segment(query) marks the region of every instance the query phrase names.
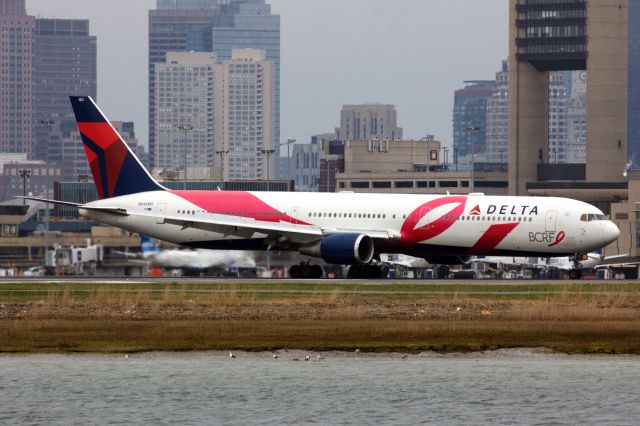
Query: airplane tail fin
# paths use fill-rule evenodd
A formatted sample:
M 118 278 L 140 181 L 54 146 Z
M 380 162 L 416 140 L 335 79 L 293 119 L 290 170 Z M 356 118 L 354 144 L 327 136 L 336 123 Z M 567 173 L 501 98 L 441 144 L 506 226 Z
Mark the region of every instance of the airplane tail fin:
M 91 97 L 87 96 L 83 97 L 71 96 L 70 100 L 73 108 L 78 126 L 97 190 L 100 199 L 108 198 L 144 192 L 166 190 L 161 185 L 157 183 L 126 144 L 122 138 L 100 110 Z

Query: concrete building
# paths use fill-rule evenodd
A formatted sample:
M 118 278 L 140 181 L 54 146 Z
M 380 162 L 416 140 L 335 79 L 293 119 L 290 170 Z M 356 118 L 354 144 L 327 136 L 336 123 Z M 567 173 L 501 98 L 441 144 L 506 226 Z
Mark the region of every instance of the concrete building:
M 306 144 L 297 144 L 293 146 L 293 153 L 292 157 L 293 163 L 293 175 L 296 186 L 296 190 L 304 192 L 318 192 L 320 181 L 320 152 L 323 141 L 335 140 L 335 134 L 322 134 L 311 137 L 310 143 Z
M 179 171 L 183 177 L 186 169 L 188 179 L 210 177 L 213 164 L 214 146 L 214 89 L 216 80 L 222 77 L 214 54 L 193 52 L 169 52 L 166 56 L 166 61 L 155 65 L 155 114 L 156 144 L 153 161 L 157 169 Z
M 74 115 L 69 100 L 69 95 L 88 95 L 96 99 L 97 95 L 97 38 L 90 35 L 88 20 L 53 19 L 37 19 L 35 33 L 35 132 L 36 138 L 35 159 L 46 161 L 50 159 L 48 155 L 50 151 L 57 151 L 63 157 L 67 152 L 64 147 L 51 145 L 64 140 L 63 138 L 52 139 L 54 134 L 76 133 L 78 138 Z M 75 168 L 68 171 L 75 174 Z M 42 124 L 48 120 L 51 124 Z
M 59 180 L 62 174 L 62 170 L 60 166 L 54 163 L 46 163 L 42 161 L 27 161 L 4 164 L 3 173 L 0 177 L 0 200 L 5 200 L 16 195 L 31 194 L 42 197 L 46 196 L 47 188 L 51 188 L 55 180 Z
M 280 156 L 280 26 L 280 16 L 272 13 L 270 5 L 263 0 L 230 0 L 220 7 L 220 13 L 215 17 L 211 33 L 212 51 L 216 54 L 220 61 L 227 61 L 232 59 L 232 53 L 234 49 L 256 49 L 264 51 L 266 55 L 265 59 L 274 63 L 275 77 L 275 86 L 274 90 L 275 100 L 274 112 L 275 118 L 274 141 L 275 157 Z M 271 169 L 272 176 L 285 177 L 277 170 Z
M 254 180 L 259 179 L 270 180 L 275 176 L 276 130 L 276 71 L 275 64 L 267 59 L 264 51 L 253 49 L 234 49 L 231 59 L 222 63 L 223 78 L 217 78 L 215 92 L 223 95 L 216 96 L 214 105 L 215 117 L 215 152 L 214 162 L 216 170 L 222 170 L 223 179 L 238 180 Z
M 167 52 L 212 52 L 211 37 L 214 16 L 218 13 L 218 7 L 213 7 L 202 10 L 187 10 L 183 8 L 194 3 L 182 2 L 159 2 L 163 9 L 149 11 L 149 108 L 149 150 L 150 166 L 155 169 L 156 149 L 156 108 L 155 65 L 161 63 L 165 63 Z M 170 9 L 171 4 L 176 7 Z
M 29 157 L 33 156 L 35 141 L 33 132 L 34 126 L 34 97 L 35 93 L 34 72 L 34 41 L 35 17 L 26 15 L 25 0 L 0 0 L 0 75 L 2 75 L 2 85 L 0 95 L 0 153 L 26 153 Z
M 487 141 L 487 103 L 494 93 L 495 81 L 489 80 L 465 81 L 465 87 L 455 91 L 454 98 L 453 121 L 453 140 L 455 155 L 459 163 L 471 164 L 471 156 L 475 155 L 484 158 Z
M 468 171 L 451 171 L 447 165 L 441 162 L 442 147 L 439 141 L 429 140 L 411 141 L 358 140 L 344 142 L 344 171 L 336 173 L 337 190 L 376 193 L 413 193 L 426 194 L 439 193 L 466 194 L 471 191 L 471 181 L 472 173 Z M 478 167 L 475 176 L 475 191 L 496 195 L 503 195 L 507 193 L 508 182 L 506 171 Z
M 335 129 L 336 139 L 344 141 L 348 140 L 363 139 L 386 139 L 393 140 L 402 139 L 403 135 L 403 130 L 397 124 L 397 112 L 394 105 L 380 104 L 362 104 L 360 105 L 344 105 L 341 112 L 340 123 L 340 127 Z
M 640 167 L 640 138 L 634 129 L 639 126 L 634 114 L 638 109 L 640 74 L 635 67 L 639 64 L 640 16 L 638 0 L 560 1 L 510 0 L 510 45 L 509 135 L 510 193 L 516 195 L 552 190 L 560 191 L 578 186 L 608 188 L 614 193 L 621 184 L 626 186 L 624 172 L 629 162 L 633 168 Z M 581 166 L 551 163 L 549 152 L 549 71 L 584 70 L 588 71 L 586 137 L 586 163 Z

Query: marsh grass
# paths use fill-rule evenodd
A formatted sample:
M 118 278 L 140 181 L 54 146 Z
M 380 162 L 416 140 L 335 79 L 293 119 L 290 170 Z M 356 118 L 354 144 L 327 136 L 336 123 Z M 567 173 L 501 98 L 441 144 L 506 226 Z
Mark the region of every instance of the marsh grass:
M 471 296 L 454 288 L 450 294 L 424 295 L 358 295 L 347 292 L 341 287 L 315 294 L 265 294 L 241 284 L 206 287 L 222 291 L 205 291 L 201 288 L 181 283 L 172 283 L 161 286 L 117 287 L 104 285 L 83 292 L 74 287 L 40 288 L 28 297 L 21 293 L 8 299 L 0 292 L 0 301 L 5 300 L 0 311 L 0 352 L 125 352 L 159 350 L 174 351 L 220 349 L 268 350 L 281 349 L 392 351 L 468 351 L 517 347 L 544 347 L 568 353 L 640 353 L 640 294 L 623 287 L 617 292 L 605 286 L 600 294 L 591 287 L 564 286 L 556 293 L 535 298 L 506 298 L 493 294 Z

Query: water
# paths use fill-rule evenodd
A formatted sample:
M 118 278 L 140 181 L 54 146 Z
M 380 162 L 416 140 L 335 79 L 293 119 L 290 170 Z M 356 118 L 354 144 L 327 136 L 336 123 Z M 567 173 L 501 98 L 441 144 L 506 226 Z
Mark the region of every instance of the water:
M 163 354 L 135 354 L 126 359 L 122 356 L 82 355 L 0 356 L 0 424 L 419 424 L 640 424 L 640 357 L 606 356 L 583 357 L 544 354 L 534 351 L 516 350 L 467 355 L 441 355 L 427 354 L 416 356 L 327 353 L 318 361 L 315 353 L 307 363 L 304 352 L 279 352 L 276 360 L 271 353 L 252 354 L 238 353 L 232 360 L 227 353 Z

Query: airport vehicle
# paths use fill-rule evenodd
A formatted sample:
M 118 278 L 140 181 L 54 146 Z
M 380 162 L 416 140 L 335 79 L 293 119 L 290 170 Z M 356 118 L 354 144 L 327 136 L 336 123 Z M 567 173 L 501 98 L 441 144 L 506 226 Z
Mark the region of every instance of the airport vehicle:
M 470 195 L 359 194 L 351 193 L 296 193 L 168 190 L 152 178 L 90 97 L 70 97 L 100 200 L 81 205 L 63 201 L 26 198 L 76 207 L 84 217 L 187 247 L 234 250 L 293 250 L 335 264 L 355 265 L 350 270 L 351 277 L 377 277 L 381 271 L 372 262 L 382 253 L 399 253 L 423 258 L 434 264 L 457 264 L 466 262 L 474 255 L 560 256 L 587 252 L 603 247 L 617 239 L 620 231 L 599 209 L 583 202 L 561 198 L 547 198 Z M 292 277 L 316 277 L 323 271 L 311 264 L 290 270 Z
M 506 266 L 524 267 L 531 268 L 543 268 L 560 270 L 564 272 L 569 279 L 578 279 L 582 277 L 582 269 L 593 269 L 600 265 L 610 263 L 617 259 L 627 258 L 629 255 L 604 256 L 599 250 L 582 255 L 556 257 L 523 257 L 487 256 L 479 257 L 474 261 L 493 266 L 500 269 Z

